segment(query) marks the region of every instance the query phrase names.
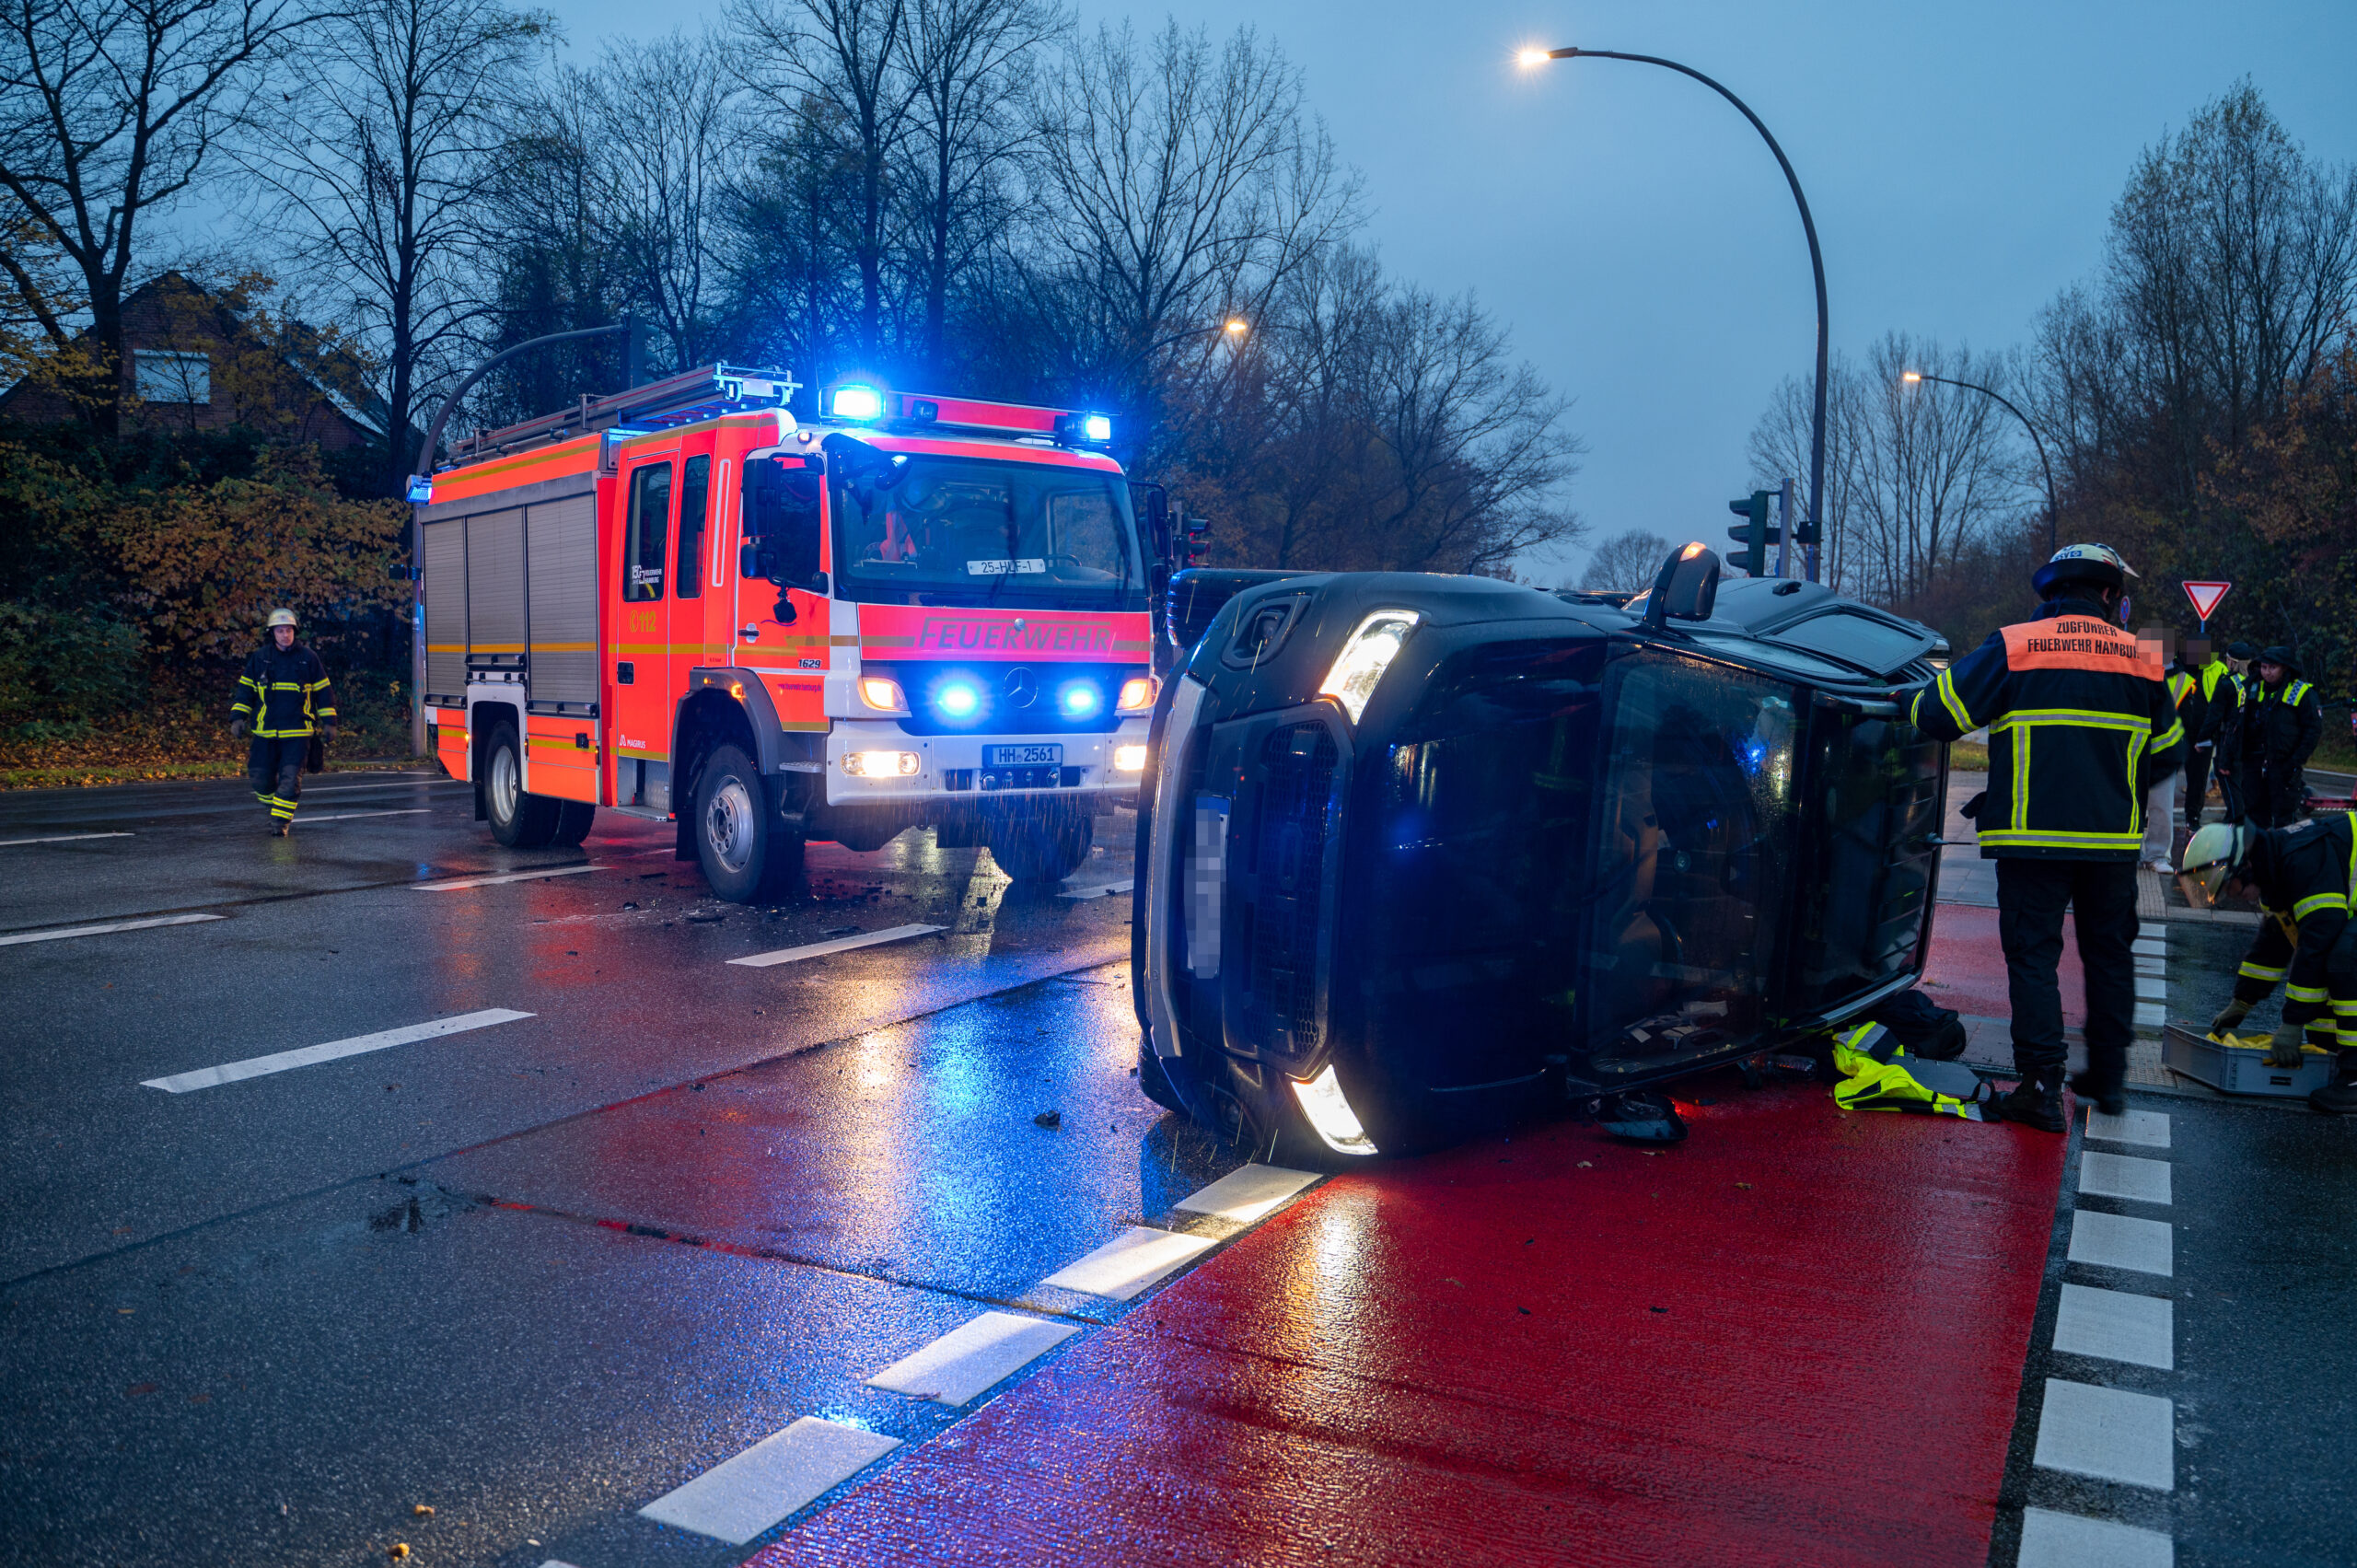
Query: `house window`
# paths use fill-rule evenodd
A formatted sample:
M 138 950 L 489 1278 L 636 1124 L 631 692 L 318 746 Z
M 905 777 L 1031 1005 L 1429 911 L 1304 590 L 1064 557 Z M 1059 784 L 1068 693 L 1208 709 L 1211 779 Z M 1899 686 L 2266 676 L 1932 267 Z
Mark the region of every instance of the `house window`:
M 136 395 L 144 401 L 158 403 L 207 405 L 210 401 L 210 356 L 203 354 L 135 350 L 134 357 Z

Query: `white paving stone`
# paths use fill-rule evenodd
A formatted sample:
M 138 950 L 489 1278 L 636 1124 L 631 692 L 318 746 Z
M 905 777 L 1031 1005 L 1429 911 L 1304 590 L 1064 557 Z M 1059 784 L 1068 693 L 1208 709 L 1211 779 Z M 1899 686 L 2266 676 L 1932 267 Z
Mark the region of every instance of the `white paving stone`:
M 2052 1345 L 2059 1352 L 2172 1370 L 2174 1339 L 2173 1303 L 2167 1298 L 2063 1283 Z
M 2019 1568 L 2174 1568 L 2174 1542 L 2168 1536 L 2139 1527 L 2033 1507 L 2025 1510 L 2021 1543 L 2016 1562 Z
M 2166 1161 L 2087 1150 L 2081 1156 L 2080 1193 L 2144 1202 L 2161 1206 L 2171 1205 L 2171 1167 Z
M 2164 1492 L 2174 1491 L 2174 1402 L 2167 1399 L 2051 1377 L 2047 1378 L 2033 1461 L 2038 1467 Z
M 2165 1277 L 2173 1276 L 2173 1228 L 2167 1222 L 2078 1209 L 2073 1214 L 2067 1257 L 2071 1262 L 2132 1271 Z

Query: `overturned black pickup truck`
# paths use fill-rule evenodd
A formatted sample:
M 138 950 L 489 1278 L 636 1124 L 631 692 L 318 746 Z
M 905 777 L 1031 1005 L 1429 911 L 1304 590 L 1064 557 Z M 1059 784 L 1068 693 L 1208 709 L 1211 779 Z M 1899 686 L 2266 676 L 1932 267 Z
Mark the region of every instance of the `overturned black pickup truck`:
M 1410 1152 L 1771 1051 L 1860 1014 L 1913 984 L 1922 967 L 1935 892 L 1947 751 L 1906 722 L 1897 693 L 1933 675 L 1947 648 L 1932 630 L 1805 583 L 1720 576 L 1716 556 L 1697 544 L 1670 558 L 1653 588 L 1631 598 L 1544 592 L 1485 579 L 1399 574 L 1180 575 L 1171 592 L 1185 652 L 1156 708 L 1139 826 L 1133 972 L 1144 1092 L 1264 1157 L 1332 1164 L 1339 1156 Z M 1206 599 L 1233 594 L 1202 626 Z

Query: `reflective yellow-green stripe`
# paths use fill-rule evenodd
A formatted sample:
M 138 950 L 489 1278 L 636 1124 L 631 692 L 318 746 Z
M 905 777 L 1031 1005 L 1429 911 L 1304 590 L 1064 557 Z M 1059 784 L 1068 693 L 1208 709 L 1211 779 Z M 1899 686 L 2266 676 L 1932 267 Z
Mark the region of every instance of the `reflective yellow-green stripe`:
M 2268 968 L 2247 960 L 2239 967 L 2238 973 L 2240 977 L 2270 981 L 2282 981 L 2288 973 L 2288 968 Z
M 2327 909 L 2337 909 L 2346 912 L 2350 907 L 2346 894 L 2326 893 L 2315 895 L 2298 901 L 2292 911 L 2293 921 L 2305 920 L 2309 914 Z
M 2286 984 L 2285 993 L 2287 1000 L 2296 1003 L 2324 1003 L 2327 999 L 2327 992 L 2324 987 L 2305 986 L 2297 984 Z
M 2163 750 L 2182 742 L 2185 736 L 2181 720 L 2173 722 L 2167 729 L 2151 742 L 2153 749 Z
M 2116 833 L 2051 831 L 2012 829 L 1987 830 L 1978 836 L 1983 845 L 2082 849 L 2133 849 L 2141 843 L 2141 830 Z
M 1933 687 L 1946 711 L 1961 731 L 1969 731 L 1975 727 L 1968 712 L 1962 703 L 1954 688 L 1951 669 L 1943 669 L 1936 678 Z
M 1994 722 L 1991 726 L 1992 730 L 2062 724 L 2150 733 L 2151 722 L 2147 717 L 2088 710 L 2049 709 L 2045 710 L 2017 710 Z

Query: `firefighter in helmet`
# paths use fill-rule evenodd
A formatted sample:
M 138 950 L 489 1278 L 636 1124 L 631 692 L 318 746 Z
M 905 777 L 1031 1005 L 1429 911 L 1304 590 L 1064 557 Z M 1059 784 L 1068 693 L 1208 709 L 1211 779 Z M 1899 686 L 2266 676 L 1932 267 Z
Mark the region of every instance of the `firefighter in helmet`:
M 257 799 L 266 809 L 270 833 L 284 837 L 296 811 L 302 774 L 310 758 L 315 737 L 331 743 L 338 719 L 331 683 L 317 653 L 296 639 L 296 618 L 290 609 L 271 610 L 266 621 L 266 641 L 249 656 L 240 677 L 228 726 L 233 738 L 251 736 L 247 770 Z
M 2058 1133 L 2067 1128 L 2060 1098 L 2066 1057 L 2059 973 L 2065 911 L 2072 911 L 2086 987 L 2088 1068 L 2071 1086 L 2111 1113 L 2123 1109 L 2126 1055 L 2133 1028 L 2139 857 L 2147 788 L 2178 766 L 2184 735 L 2157 645 L 2142 645 L 2119 624 L 2131 572 L 2117 552 L 2101 544 L 2062 548 L 2031 577 L 2042 602 L 2030 621 L 2002 629 L 1913 695 L 1910 721 L 1932 737 L 1951 742 L 1985 725 L 1989 733 L 1989 787 L 1975 821 L 1982 856 L 1996 860 L 2000 935 L 2007 964 L 2018 1086 L 1990 1108 L 2001 1117 Z
M 2357 923 L 2351 919 L 2353 885 L 2357 885 L 2357 814 L 2337 812 L 2271 830 L 2224 822 L 2205 826 L 2188 845 L 2181 863 L 2180 884 L 2194 908 L 2213 906 L 2221 891 L 2254 892 L 2265 912 L 2258 933 L 2239 966 L 2233 999 L 2212 1022 L 2212 1032 L 2223 1038 L 2281 982 L 2286 987 L 2281 1024 L 2272 1035 L 2268 1063 L 2280 1068 L 2298 1066 L 2304 1045 L 2337 1053 L 2335 1079 L 2308 1097 L 2312 1108 L 2336 1115 L 2357 1111 Z
M 2301 678 L 2292 648 L 2276 645 L 2261 651 L 2241 716 L 2241 744 L 2245 802 L 2251 823 L 2262 828 L 2282 828 L 2298 819 L 2304 807 L 2306 762 L 2322 738 L 2323 722 L 2320 700 L 2310 683 Z

